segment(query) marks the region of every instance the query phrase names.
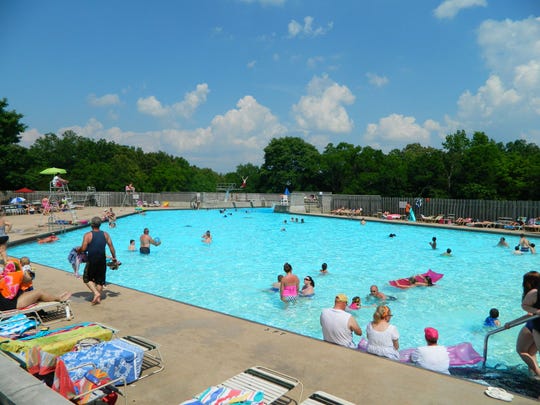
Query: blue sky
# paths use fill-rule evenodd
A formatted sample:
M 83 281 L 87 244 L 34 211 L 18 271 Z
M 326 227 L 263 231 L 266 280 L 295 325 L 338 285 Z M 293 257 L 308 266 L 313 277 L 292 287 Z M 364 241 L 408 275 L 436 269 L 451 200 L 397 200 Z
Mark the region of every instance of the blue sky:
M 521 139 L 540 145 L 540 6 L 537 0 L 448 0 L 426 1 L 381 0 L 188 0 L 172 1 L 108 0 L 78 1 L 4 0 L 0 2 L 0 97 L 7 97 L 10 108 L 24 115 L 23 121 L 28 127 L 21 144 L 28 146 L 45 133 L 60 134 L 70 128 L 82 136 L 141 147 L 144 151 L 163 151 L 187 159 L 191 164 L 225 173 L 244 163 L 263 164 L 264 149 L 273 137 L 299 136 L 322 151 L 327 144 L 343 142 L 390 151 L 414 142 L 440 149 L 445 136 L 463 128 L 469 135 L 480 130 L 497 141 L 505 142 Z

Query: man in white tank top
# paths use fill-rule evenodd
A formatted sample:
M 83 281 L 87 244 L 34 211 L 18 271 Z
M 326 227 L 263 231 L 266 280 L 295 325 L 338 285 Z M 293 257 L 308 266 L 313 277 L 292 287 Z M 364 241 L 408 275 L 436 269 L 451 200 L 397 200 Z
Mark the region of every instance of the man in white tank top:
M 357 348 L 357 347 L 353 340 L 353 331 L 357 336 L 362 336 L 362 331 L 353 316 L 345 311 L 348 301 L 348 297 L 344 294 L 338 294 L 335 298 L 334 307 L 323 309 L 320 318 L 324 340 L 328 342 L 351 348 Z

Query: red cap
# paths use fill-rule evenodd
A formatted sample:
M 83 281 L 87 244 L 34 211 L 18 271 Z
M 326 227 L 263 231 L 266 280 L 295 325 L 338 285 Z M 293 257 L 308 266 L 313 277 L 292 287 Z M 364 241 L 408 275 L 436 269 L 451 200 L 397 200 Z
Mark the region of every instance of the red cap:
M 424 329 L 425 333 L 425 336 L 426 340 L 430 341 L 434 341 L 438 340 L 439 335 L 437 330 L 431 327 L 428 327 Z

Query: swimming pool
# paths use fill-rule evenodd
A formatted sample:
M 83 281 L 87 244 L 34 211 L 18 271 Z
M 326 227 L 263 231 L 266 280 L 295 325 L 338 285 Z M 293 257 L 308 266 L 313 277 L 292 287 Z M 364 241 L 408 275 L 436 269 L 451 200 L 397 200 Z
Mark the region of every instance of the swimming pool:
M 322 339 L 319 317 L 321 309 L 332 306 L 335 295 L 342 292 L 351 297 L 358 295 L 365 299 L 371 284 L 377 284 L 382 291 L 398 299 L 389 303 L 394 315 L 392 321 L 399 328 L 401 349 L 424 344 L 423 330 L 427 325 L 439 329 L 441 344 L 450 345 L 468 341 L 481 353 L 486 330 L 482 325 L 491 307 L 498 307 L 502 323 L 523 315 L 520 305 L 522 276 L 525 272 L 538 269 L 539 255 L 514 256 L 511 252 L 519 238 L 517 234 L 506 237 L 511 247 L 506 249 L 496 247 L 499 234 L 400 225 L 396 223 L 369 222 L 364 226 L 354 220 L 304 216 L 305 223 L 292 223 L 290 214 L 274 214 L 270 208 L 221 212 L 216 210 L 148 212 L 119 219 L 116 228 L 109 229 L 105 223 L 102 228 L 110 233 L 122 265 L 118 271 L 108 271 L 109 282 L 251 320 L 316 338 Z M 71 248 L 80 244 L 87 229 L 61 234 L 59 241 L 52 244 L 29 243 L 9 248 L 9 254 L 17 257 L 28 255 L 32 261 L 71 272 L 67 257 Z M 313 299 L 301 299 L 294 305 L 283 305 L 277 294 L 269 291 L 270 286 L 282 272 L 283 262 L 289 262 L 300 279 L 309 274 L 314 278 L 316 295 Z M 488 365 L 502 364 L 526 370 L 514 349 L 518 327 L 490 338 Z M 429 269 L 445 274 L 435 287 L 400 290 L 388 285 L 388 281 L 427 271 Z M 151 236 L 162 238 L 161 246 L 152 248 L 152 253 L 147 256 L 128 251 L 129 239 L 138 239 L 144 227 L 149 227 Z M 371 320 L 373 308 L 366 308 L 354 313 L 362 329 Z M 201 234 L 211 229 L 214 243 L 207 245 L 201 242 Z M 329 275 L 321 276 L 318 271 L 323 262 L 328 263 Z M 433 236 L 437 237 L 439 249 L 433 251 L 428 243 Z M 439 256 L 448 247 L 452 248 L 454 257 Z M 388 238 L 389 233 L 397 234 L 395 238 Z

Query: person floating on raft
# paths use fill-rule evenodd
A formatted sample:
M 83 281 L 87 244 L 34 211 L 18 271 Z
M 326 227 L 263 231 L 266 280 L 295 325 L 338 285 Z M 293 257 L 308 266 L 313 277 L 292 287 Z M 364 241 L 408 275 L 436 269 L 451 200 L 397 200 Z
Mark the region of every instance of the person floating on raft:
M 44 238 L 39 239 L 38 237 L 37 242 L 41 244 L 46 243 L 51 243 L 56 241 L 60 239 L 53 233 L 53 234 Z
M 425 273 L 412 276 L 411 277 L 394 280 L 389 281 L 389 284 L 395 287 L 404 289 L 409 288 L 420 286 L 424 286 L 431 287 L 439 280 L 443 277 L 443 274 L 434 272 L 430 269 Z

